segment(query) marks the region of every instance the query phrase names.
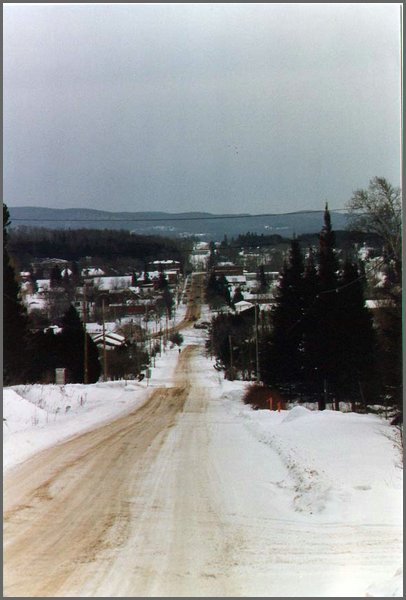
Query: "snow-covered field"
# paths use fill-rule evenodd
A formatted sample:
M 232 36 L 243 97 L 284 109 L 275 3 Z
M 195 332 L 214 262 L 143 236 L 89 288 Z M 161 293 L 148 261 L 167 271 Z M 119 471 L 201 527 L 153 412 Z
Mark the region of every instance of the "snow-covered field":
M 401 548 L 402 534 L 402 489 L 403 475 L 402 452 L 398 431 L 378 416 L 346 413 L 312 411 L 300 406 L 282 412 L 254 411 L 240 400 L 247 383 L 226 381 L 222 374 L 213 369 L 213 361 L 206 357 L 203 348 L 199 360 L 199 371 L 202 382 L 210 391 L 210 397 L 229 418 L 242 423 L 249 436 L 256 440 L 254 455 L 249 455 L 252 462 L 263 460 L 264 449 L 270 446 L 290 472 L 290 479 L 271 482 L 276 490 L 283 491 L 288 485 L 292 487 L 292 505 L 283 508 L 290 522 L 299 522 L 311 528 L 321 525 L 332 528 L 344 526 L 356 530 L 372 528 L 384 539 L 387 531 L 399 531 L 394 542 L 393 535 L 387 565 L 374 565 L 373 543 L 371 542 L 371 565 L 369 583 L 363 594 L 369 596 L 403 596 L 403 577 Z M 14 386 L 3 390 L 4 469 L 8 470 L 35 453 L 133 409 L 146 401 L 150 388 L 169 385 L 178 357 L 178 349 L 168 347 L 166 352 L 157 359 L 149 381 L 127 381 L 98 383 L 91 385 L 72 384 L 64 386 L 50 385 Z M 190 328 L 183 332 L 186 344 L 202 344 L 207 332 Z M 229 477 L 246 478 L 246 489 L 250 488 L 250 470 L 240 469 L 236 459 L 235 472 L 229 472 Z M 238 457 L 245 449 L 236 447 L 225 450 Z M 335 561 L 334 555 L 327 560 Z

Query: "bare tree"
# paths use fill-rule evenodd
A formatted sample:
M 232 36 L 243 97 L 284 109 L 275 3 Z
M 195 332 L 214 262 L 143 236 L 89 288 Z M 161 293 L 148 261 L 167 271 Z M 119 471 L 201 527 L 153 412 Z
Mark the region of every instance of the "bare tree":
M 379 177 L 371 179 L 367 190 L 357 190 L 348 204 L 352 217 L 351 222 L 352 227 L 359 230 L 377 233 L 383 241 L 384 247 L 384 260 L 386 264 L 386 276 L 385 285 L 380 292 L 390 300 L 389 305 L 378 310 L 375 318 L 378 328 L 381 351 L 380 361 L 385 401 L 390 398 L 397 408 L 398 416 L 402 414 L 403 409 L 402 336 L 402 259 L 401 255 L 402 237 L 401 227 L 402 223 L 402 211 L 400 189 L 390 185 L 386 179 Z
M 401 234 L 402 212 L 400 188 L 394 188 L 384 177 L 375 177 L 370 180 L 368 189 L 356 190 L 347 205 L 350 213 L 350 227 L 357 230 L 376 233 L 382 238 L 389 262 L 393 262 L 395 275 L 400 283 L 401 277 L 401 258 L 402 238 Z

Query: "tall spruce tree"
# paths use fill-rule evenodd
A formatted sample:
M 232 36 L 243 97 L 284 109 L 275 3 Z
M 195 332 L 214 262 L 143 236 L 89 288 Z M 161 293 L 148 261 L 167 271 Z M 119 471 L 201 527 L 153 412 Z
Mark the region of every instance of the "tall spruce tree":
M 303 333 L 302 327 L 303 317 L 303 279 L 304 265 L 299 243 L 297 239 L 292 239 L 289 254 L 281 273 L 276 298 L 276 303 L 272 316 L 272 332 L 261 339 L 260 370 L 264 383 L 283 386 L 301 383 L 303 373 L 303 353 L 302 349 Z
M 8 252 L 8 228 L 10 224 L 10 220 L 8 207 L 3 203 L 3 346 L 4 350 L 3 363 L 3 381 L 5 385 L 9 385 L 26 382 L 28 370 L 27 344 L 29 340 L 28 319 L 26 311 L 20 296 L 20 286 L 17 280 L 14 266 Z
M 338 342 L 339 311 L 338 292 L 338 262 L 335 249 L 335 235 L 332 228 L 331 219 L 327 202 L 324 213 L 324 223 L 319 238 L 319 291 L 316 309 L 318 348 L 318 365 L 317 374 L 319 387 L 327 394 L 320 397 L 319 409 L 324 409 L 328 391 L 335 391 L 340 361 L 340 346 Z
M 318 335 L 318 314 L 317 310 L 318 296 L 320 290 L 319 281 L 313 248 L 309 248 L 305 263 L 303 281 L 303 320 L 302 324 L 303 338 L 303 375 L 305 387 L 307 392 L 312 395 L 319 390 L 318 379 L 319 344 Z

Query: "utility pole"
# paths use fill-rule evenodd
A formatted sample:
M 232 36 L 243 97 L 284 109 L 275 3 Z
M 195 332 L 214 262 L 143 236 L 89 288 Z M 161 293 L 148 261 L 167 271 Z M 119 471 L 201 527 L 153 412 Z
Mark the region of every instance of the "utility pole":
M 83 312 L 84 334 L 84 384 L 88 384 L 88 348 L 87 331 L 86 327 L 87 319 L 87 312 L 86 289 L 86 284 L 84 281 L 83 290 Z
M 103 336 L 103 379 L 106 383 L 107 379 L 107 356 L 106 349 L 105 328 L 105 301 L 103 297 L 102 302 L 102 314 Z
M 140 359 L 139 352 L 137 334 L 136 325 L 135 323 L 134 332 L 134 338 L 136 354 L 137 374 L 137 376 L 140 372 Z
M 257 313 L 258 305 L 256 300 L 255 305 L 255 339 L 256 361 L 256 380 L 258 384 L 260 382 L 259 365 L 259 353 L 258 332 L 258 317 Z
M 228 336 L 229 340 L 230 358 L 230 371 L 232 371 L 233 367 L 233 357 L 232 340 L 232 336 L 230 335 Z
M 323 401 L 324 407 L 323 405 L 323 410 L 326 409 L 328 400 L 328 381 L 326 377 L 324 379 L 324 388 L 323 392 L 324 396 Z

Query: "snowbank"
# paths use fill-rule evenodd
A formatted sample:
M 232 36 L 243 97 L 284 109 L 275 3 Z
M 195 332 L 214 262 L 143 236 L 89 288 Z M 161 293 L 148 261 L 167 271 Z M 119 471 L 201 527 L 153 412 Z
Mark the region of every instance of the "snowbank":
M 25 460 L 35 453 L 128 412 L 146 401 L 150 390 L 157 386 L 165 386 L 169 384 L 178 356 L 177 349 L 168 347 L 166 352 L 155 360 L 155 367 L 151 367 L 151 380 L 101 382 L 90 384 L 44 385 L 40 384 L 11 386 L 3 390 L 3 468 L 6 470 Z

